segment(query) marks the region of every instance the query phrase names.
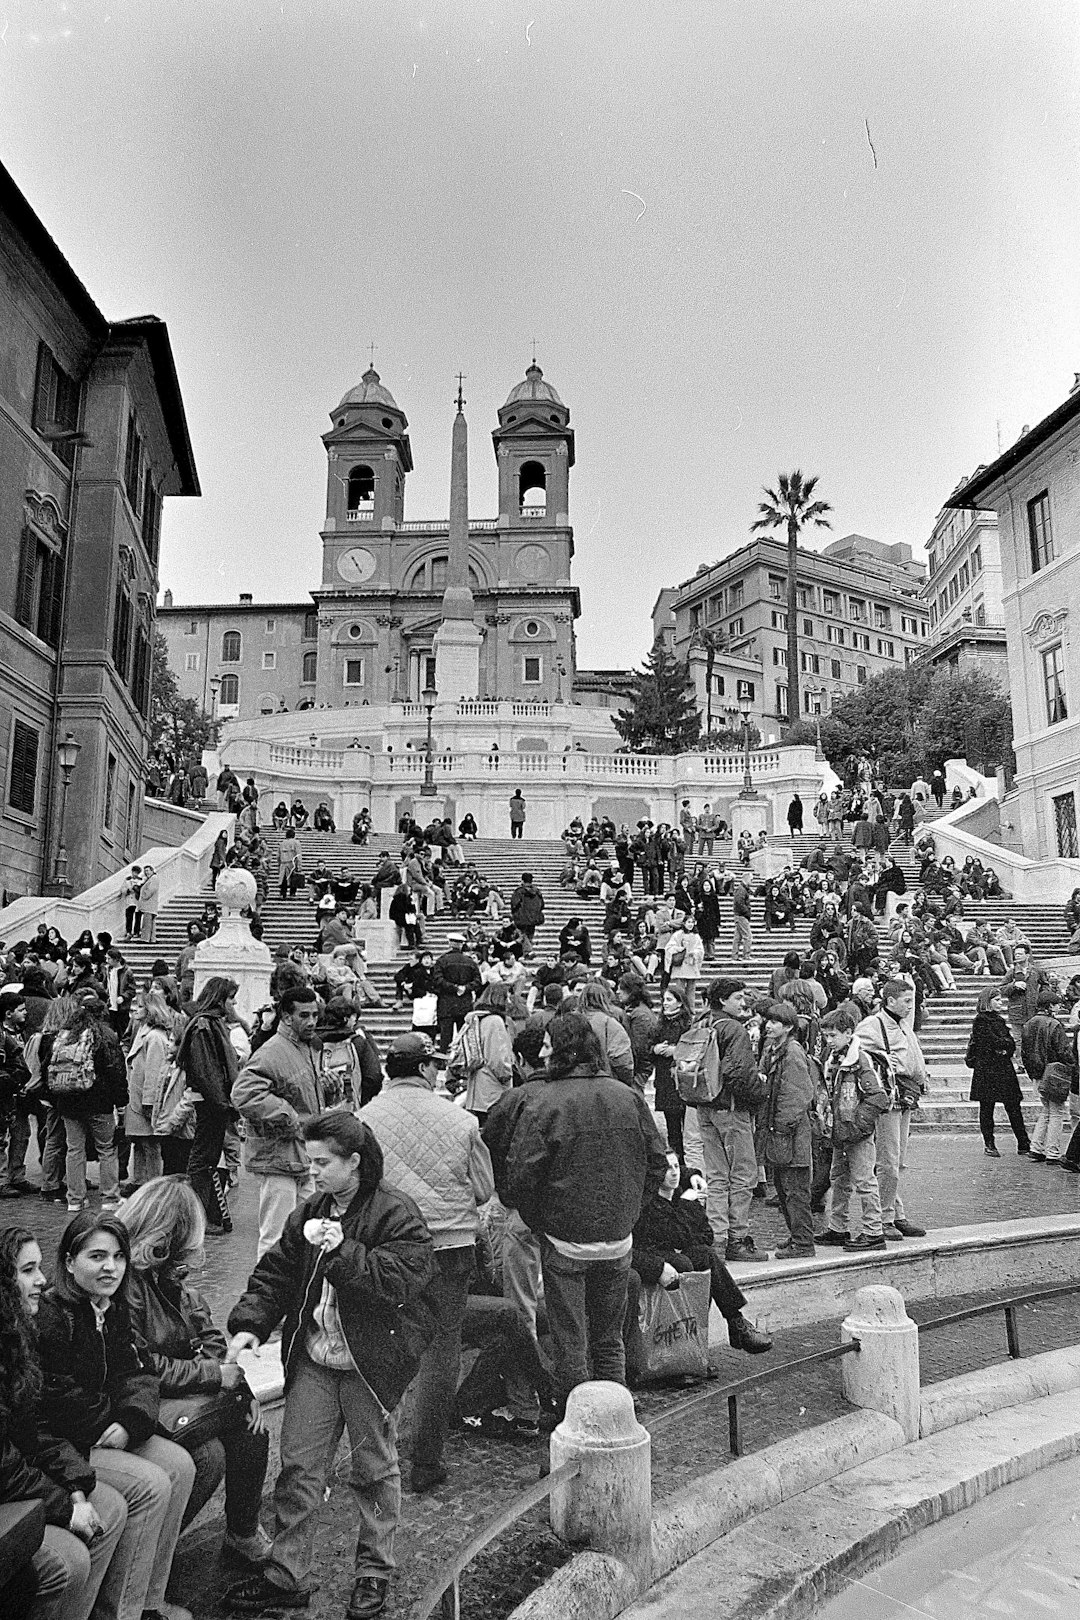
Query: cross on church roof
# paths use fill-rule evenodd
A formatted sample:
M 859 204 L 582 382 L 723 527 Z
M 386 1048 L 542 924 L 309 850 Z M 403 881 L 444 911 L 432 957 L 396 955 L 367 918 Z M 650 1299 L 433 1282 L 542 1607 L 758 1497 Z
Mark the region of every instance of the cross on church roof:
M 377 351 L 373 341 L 369 343 L 369 362 L 372 369 L 374 368 L 374 353 Z
M 457 374 L 458 382 L 458 391 L 456 401 L 458 412 L 462 412 L 465 401 L 463 397 L 463 388 L 464 374 L 460 372 Z

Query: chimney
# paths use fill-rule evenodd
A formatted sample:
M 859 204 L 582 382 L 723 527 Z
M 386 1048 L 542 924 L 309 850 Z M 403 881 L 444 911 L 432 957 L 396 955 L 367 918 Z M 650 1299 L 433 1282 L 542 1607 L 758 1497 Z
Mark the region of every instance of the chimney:
M 164 595 L 163 605 L 165 609 L 171 609 L 173 606 L 173 594 L 170 588 L 165 590 Z
M 252 593 L 240 593 L 239 599 L 240 605 L 250 605 L 253 601 Z

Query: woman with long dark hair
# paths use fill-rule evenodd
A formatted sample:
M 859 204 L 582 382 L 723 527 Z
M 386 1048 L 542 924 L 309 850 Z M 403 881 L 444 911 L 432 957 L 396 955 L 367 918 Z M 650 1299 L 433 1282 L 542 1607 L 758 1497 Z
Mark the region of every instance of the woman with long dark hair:
M 984 1151 L 987 1156 L 1000 1157 L 994 1138 L 994 1117 L 997 1104 L 1004 1106 L 1017 1143 L 1018 1154 L 1025 1157 L 1030 1150 L 1030 1141 L 1022 1110 L 1022 1093 L 1013 1062 L 1016 1042 L 1008 1021 L 1008 997 L 998 982 L 986 987 L 980 996 L 965 1056 L 965 1063 L 973 1072 L 969 1099 L 979 1102 L 980 1129 L 984 1142 Z
M 674 1083 L 673 1062 L 676 1045 L 692 1022 L 692 1015 L 678 993 L 668 987 L 662 994 L 658 1029 L 653 1043 L 655 1108 L 664 1116 L 668 1147 L 677 1155 L 680 1165 L 685 1165 L 684 1126 L 686 1107 Z
M 232 1229 L 227 1210 L 222 1203 L 217 1168 L 231 1115 L 230 1094 L 238 1069 L 237 1056 L 229 1036 L 229 1024 L 235 1016 L 236 981 L 222 976 L 208 978 L 193 1006 L 192 1015 L 182 1037 L 176 1060 L 185 1073 L 188 1085 L 201 1099 L 196 1105 L 195 1134 L 188 1163 L 188 1174 L 206 1216 L 208 1235 L 219 1236 Z
M 126 1227 L 115 1217 L 80 1211 L 65 1229 L 58 1248 L 53 1282 L 41 1295 L 37 1319 L 38 1345 L 44 1376 L 42 1404 L 52 1437 L 66 1442 L 127 1502 L 128 1518 L 117 1553 L 122 1562 L 117 1577 L 108 1571 L 97 1608 L 109 1620 L 191 1620 L 189 1612 L 165 1601 L 165 1591 L 184 1514 L 196 1475 L 192 1459 L 178 1446 L 154 1433 L 159 1407 L 158 1379 L 143 1361 L 126 1302 L 130 1247 Z
M 63 1024 L 53 1033 L 43 1033 L 38 1055 L 45 1097 L 62 1117 L 66 1139 L 66 1179 L 68 1208 L 73 1214 L 88 1204 L 86 1176 L 88 1145 L 94 1143 L 100 1166 L 100 1188 L 103 1212 L 114 1212 L 119 1202 L 119 1168 L 115 1134 L 115 1108 L 126 1104 L 127 1083 L 123 1052 L 115 1035 L 105 1023 L 105 1006 L 94 996 L 73 1001 Z
M 44 1538 L 32 1561 L 37 1587 L 25 1620 L 88 1620 L 126 1524 L 127 1512 L 123 1498 L 107 1484 L 97 1482 L 92 1468 L 71 1448 L 50 1443 L 40 1429 L 42 1378 L 32 1326 L 45 1280 L 40 1247 L 31 1231 L 17 1226 L 0 1232 L 0 1502 L 42 1501 L 46 1518 Z
M 236 1404 L 226 1414 L 217 1436 L 190 1449 L 197 1473 L 183 1522 L 192 1520 L 225 1478 L 225 1550 L 249 1562 L 264 1562 L 272 1544 L 259 1522 L 259 1508 L 267 1467 L 269 1440 L 258 1405 L 238 1365 L 226 1362 L 227 1340 L 215 1327 L 206 1304 L 188 1284 L 189 1268 L 201 1257 L 205 1226 L 204 1210 L 192 1187 L 182 1178 L 167 1177 L 148 1182 L 122 1205 L 121 1218 L 130 1236 L 131 1258 L 128 1287 L 132 1325 L 147 1350 L 151 1367 L 158 1376 L 163 1399 L 230 1392 Z
M 124 1124 L 132 1152 L 131 1186 L 123 1189 L 129 1192 L 162 1174 L 162 1135 L 156 1131 L 175 1038 L 180 1020 L 160 991 L 152 986 L 137 997 L 133 1007 L 132 1025 L 134 1032 L 127 1058 L 128 1074 L 128 1093 Z

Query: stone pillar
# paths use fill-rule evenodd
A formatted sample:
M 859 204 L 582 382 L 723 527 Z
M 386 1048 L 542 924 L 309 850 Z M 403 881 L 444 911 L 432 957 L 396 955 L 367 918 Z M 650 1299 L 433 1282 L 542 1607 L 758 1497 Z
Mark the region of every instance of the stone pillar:
M 221 976 L 235 980 L 239 987 L 236 998 L 237 1011 L 249 1022 L 255 1011 L 270 1001 L 271 954 L 268 947 L 251 935 L 247 919 L 240 915 L 241 910 L 252 905 L 256 897 L 256 884 L 251 874 L 242 868 L 227 868 L 220 873 L 215 890 L 215 898 L 223 910 L 218 932 L 197 947 L 194 959 L 194 994 L 196 998 L 210 977 Z
M 735 844 L 745 829 L 756 839 L 761 830 L 770 831 L 770 807 L 768 797 L 763 793 L 759 793 L 752 798 L 737 797 L 732 800 L 730 810 L 730 824 Z
M 904 1300 L 896 1289 L 875 1284 L 858 1290 L 851 1312 L 841 1324 L 841 1342 L 860 1341 L 861 1350 L 842 1359 L 843 1391 L 846 1399 L 860 1408 L 878 1411 L 892 1418 L 900 1425 L 909 1443 L 919 1438 L 921 1395 L 917 1325 L 907 1317 Z
M 550 1437 L 550 1459 L 552 1471 L 569 1461 L 579 1460 L 582 1468 L 577 1477 L 553 1490 L 550 1499 L 550 1523 L 555 1534 L 567 1543 L 614 1555 L 647 1582 L 651 1560 L 651 1435 L 637 1422 L 632 1395 L 623 1385 L 605 1381 L 592 1381 L 577 1386 L 569 1396 L 565 1417 Z

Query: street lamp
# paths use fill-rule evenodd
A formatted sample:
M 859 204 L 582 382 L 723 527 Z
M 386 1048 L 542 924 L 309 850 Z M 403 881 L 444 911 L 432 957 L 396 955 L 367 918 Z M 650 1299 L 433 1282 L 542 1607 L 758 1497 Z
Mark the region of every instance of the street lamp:
M 815 759 L 820 761 L 823 757 L 821 735 L 821 702 L 824 697 L 826 688 L 822 687 L 809 687 L 807 691 L 811 701 L 815 728 L 816 741 L 815 746 Z
M 424 777 L 420 792 L 422 797 L 434 797 L 436 790 L 433 773 L 433 750 L 432 727 L 433 712 L 438 701 L 438 693 L 433 684 L 428 684 L 421 694 L 427 717 L 425 752 Z
M 63 740 L 57 744 L 56 751 L 62 778 L 62 790 L 57 849 L 55 858 L 53 880 L 54 887 L 62 897 L 69 898 L 71 891 L 71 885 L 68 879 L 68 861 L 65 842 L 66 807 L 71 778 L 82 746 L 69 731 Z
M 743 727 L 744 773 L 743 787 L 739 795 L 740 799 L 755 799 L 759 796 L 752 784 L 750 754 L 750 726 L 751 698 L 744 686 L 739 693 L 738 701 Z
M 563 700 L 563 681 L 567 674 L 566 665 L 561 655 L 556 659 L 557 689 L 556 700 L 557 704 L 561 704 Z
M 218 695 L 221 684 L 222 677 L 219 675 L 212 675 L 209 680 L 209 684 L 211 699 L 211 705 L 210 718 L 212 723 L 216 723 L 217 717 L 217 711 Z

